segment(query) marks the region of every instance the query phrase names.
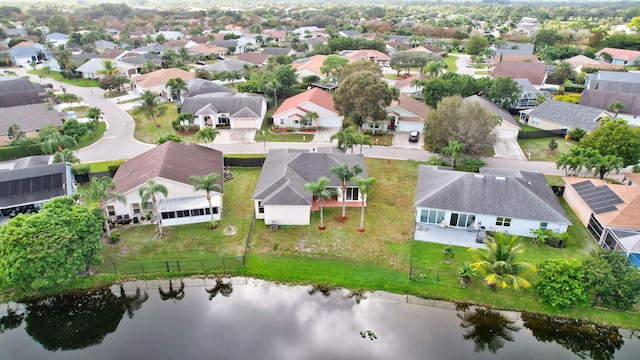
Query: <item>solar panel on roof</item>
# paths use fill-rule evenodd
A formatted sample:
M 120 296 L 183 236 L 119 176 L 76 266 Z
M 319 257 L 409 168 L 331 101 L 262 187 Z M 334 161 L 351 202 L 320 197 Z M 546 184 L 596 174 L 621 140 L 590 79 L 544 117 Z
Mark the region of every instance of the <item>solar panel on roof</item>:
M 573 184 L 573 186 L 576 190 L 581 189 L 595 188 L 595 185 L 590 181 L 584 181 L 580 183 Z
M 596 187 L 589 181 L 574 184 L 574 187 L 578 193 L 591 209 L 596 213 L 600 213 L 617 210 L 616 204 L 623 203 L 623 200 L 607 186 L 600 186 Z
M 593 203 L 595 204 L 589 206 L 593 207 L 600 207 L 613 205 L 620 204 L 618 203 L 622 202 L 617 199 L 608 199 L 608 200 L 596 203 Z
M 594 213 L 598 214 L 616 210 L 618 209 L 614 206 L 606 206 L 608 207 L 596 208 L 598 209 L 593 209 Z

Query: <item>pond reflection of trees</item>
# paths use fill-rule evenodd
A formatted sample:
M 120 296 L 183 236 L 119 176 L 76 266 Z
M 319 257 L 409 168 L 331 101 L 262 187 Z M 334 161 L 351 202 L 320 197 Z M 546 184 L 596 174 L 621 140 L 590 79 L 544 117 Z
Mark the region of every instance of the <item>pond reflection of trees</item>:
M 486 349 L 495 354 L 500 349 L 504 347 L 505 341 L 514 342 L 514 333 L 520 330 L 520 327 L 516 326 L 514 321 L 507 319 L 501 312 L 481 307 L 478 307 L 473 309 L 462 312 L 458 312 L 457 316 L 462 320 L 460 326 L 467 330 L 463 336 L 464 340 L 471 340 L 475 342 L 474 352 L 480 352 Z
M 205 289 L 206 292 L 209 293 L 209 300 L 211 300 L 219 294 L 225 297 L 230 297 L 233 292 L 232 280 L 231 277 L 226 277 L 216 277 L 215 281 L 216 285 L 210 289 Z
M 148 294 L 137 289 L 134 294 L 127 295 L 121 286 L 120 297 L 116 296 L 109 288 L 104 288 L 59 294 L 25 301 L 25 314 L 26 332 L 36 341 L 49 351 L 81 349 L 101 343 L 106 335 L 116 330 L 125 312 L 132 318 L 134 314 L 148 298 Z
M 583 359 L 590 358 L 596 360 L 609 360 L 614 359 L 615 352 L 621 348 L 624 342 L 617 328 L 602 326 L 571 319 L 557 318 L 543 315 L 523 313 L 522 317 L 525 327 L 531 330 L 534 337 L 541 342 L 555 342 L 574 353 L 576 355 Z
M 174 289 L 172 279 L 169 279 L 169 289 L 165 291 L 159 285 L 158 292 L 162 301 L 171 300 L 174 302 L 178 301 L 184 298 L 185 294 L 184 289 L 185 285 L 183 280 L 180 280 L 180 287 Z

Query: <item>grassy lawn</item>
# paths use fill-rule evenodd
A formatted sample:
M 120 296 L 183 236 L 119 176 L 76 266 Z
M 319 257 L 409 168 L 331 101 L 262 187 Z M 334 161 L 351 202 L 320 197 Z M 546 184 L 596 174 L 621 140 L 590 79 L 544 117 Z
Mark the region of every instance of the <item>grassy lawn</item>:
M 25 71 L 29 74 L 40 76 L 41 75 L 48 78 L 65 83 L 74 85 L 82 87 L 99 87 L 99 82 L 91 79 L 87 79 L 83 78 L 79 79 L 67 79 L 62 76 L 60 72 L 51 71 L 48 73 L 41 69 L 36 70 L 38 71 L 31 70 Z
M 76 115 L 77 118 L 85 118 L 88 116 L 88 112 L 90 108 L 89 106 L 76 106 L 72 107 L 68 107 L 63 109 L 65 111 L 74 111 Z
M 261 142 L 265 140 L 263 136 L 266 138 L 266 142 L 308 142 L 312 141 L 315 135 L 313 132 L 274 132 L 268 129 L 267 130 L 257 131 L 256 132 L 254 139 L 257 142 Z M 264 136 L 262 132 L 262 131 L 264 131 Z
M 554 137 L 558 145 L 557 149 L 553 152 L 549 151 L 548 146 L 550 138 L 523 139 L 519 139 L 518 142 L 525 155 L 531 154 L 531 160 L 546 161 L 556 161 L 557 156 L 568 151 L 572 148 L 577 145 L 577 142 L 564 139 L 560 137 Z
M 540 131 L 541 129 L 528 125 L 524 124 L 519 124 L 520 126 L 520 132 L 525 132 Z M 514 117 L 517 122 L 519 118 L 515 116 Z
M 458 58 L 458 57 L 453 55 L 449 55 L 449 56 L 443 59 L 444 62 L 447 66 L 447 71 L 450 72 L 457 72 L 458 68 L 457 69 L 456 61 Z
M 71 167 L 74 170 L 81 167 L 89 166 L 89 172 L 91 173 L 104 172 L 109 171 L 109 167 L 114 166 L 118 166 L 126 160 L 109 160 L 111 161 L 96 162 L 84 164 L 75 164 Z
M 167 104 L 165 114 L 155 119 L 161 127 L 156 127 L 152 119 L 148 119 L 141 113 L 136 115 L 134 110 L 127 111 L 133 118 L 136 124 L 134 137 L 138 140 L 147 143 L 154 143 L 162 136 L 175 132 L 170 123 L 177 117 L 177 109 L 171 104 Z M 184 139 L 186 143 L 190 139 Z

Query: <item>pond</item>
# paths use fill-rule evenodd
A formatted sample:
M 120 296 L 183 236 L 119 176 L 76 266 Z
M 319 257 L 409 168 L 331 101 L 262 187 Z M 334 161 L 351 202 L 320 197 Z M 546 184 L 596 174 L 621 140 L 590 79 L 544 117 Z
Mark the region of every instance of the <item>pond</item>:
M 521 359 L 637 359 L 640 352 L 640 333 L 573 321 L 515 312 L 500 312 L 480 307 L 472 307 L 381 292 L 361 293 L 322 287 L 280 285 L 248 278 L 150 280 L 106 288 L 65 293 L 0 306 L 0 346 L 2 359 L 123 359 L 143 358 L 166 359 L 355 359 Z

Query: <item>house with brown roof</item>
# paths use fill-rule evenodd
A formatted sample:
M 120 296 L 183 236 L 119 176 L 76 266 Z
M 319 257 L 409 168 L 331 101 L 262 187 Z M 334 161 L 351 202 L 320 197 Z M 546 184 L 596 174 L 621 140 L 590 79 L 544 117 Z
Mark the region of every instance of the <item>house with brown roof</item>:
M 399 132 L 404 132 L 417 131 L 422 132 L 424 128 L 424 123 L 431 109 L 429 106 L 411 97 L 404 94 L 400 94 L 398 100 L 394 100 L 386 109 L 387 115 L 387 126 L 392 129 L 395 129 Z M 373 125 L 371 124 L 363 124 L 363 130 L 368 125 Z
M 285 100 L 273 115 L 273 124 L 282 127 L 290 127 L 295 129 L 299 129 L 303 127 L 318 127 L 341 128 L 344 118 L 334 109 L 334 103 L 332 94 L 316 87 L 296 95 Z M 309 123 L 304 123 L 305 115 L 312 112 L 318 115 L 317 119 Z
M 250 52 L 246 52 L 241 54 L 240 54 L 237 59 L 246 62 L 256 65 L 262 66 L 266 64 L 268 58 L 272 55 L 262 53 Z
M 185 144 L 169 141 L 123 163 L 117 171 L 113 179 L 116 186 L 115 191 L 125 196 L 126 204 L 115 201 L 106 202 L 106 207 L 109 217 L 113 220 L 119 217 L 132 219 L 134 223 L 148 212 L 151 208 L 145 208 L 139 195 L 139 189 L 151 180 L 166 187 L 168 191 L 166 199 L 161 195 L 157 195 L 157 210 L 163 225 L 168 226 L 206 222 L 211 220 L 211 214 L 205 191 L 194 191 L 193 183 L 188 178 L 193 175 L 204 176 L 214 172 L 221 175 L 217 182 L 224 190 L 224 167 L 223 152 L 196 144 Z M 211 192 L 211 205 L 213 209 L 213 218 L 220 221 L 223 202 L 223 193 Z
M 321 79 L 323 79 L 327 76 L 320 70 L 324 61 L 328 56 L 326 55 L 315 55 L 310 57 L 298 59 L 293 61 L 292 66 L 296 71 L 297 76 L 299 80 L 307 76 L 317 76 Z
M 603 180 L 574 177 L 564 177 L 565 187 L 563 197 L 600 246 L 606 248 L 620 252 L 629 257 L 632 262 L 640 267 L 640 223 L 637 218 L 640 213 L 640 188 L 637 183 L 631 180 L 640 181 L 640 177 L 635 174 L 625 174 L 624 184 L 610 184 Z
M 626 120 L 630 126 L 640 127 L 640 94 L 618 92 L 601 90 L 585 89 L 582 93 L 578 104 L 604 110 L 608 110 L 610 104 L 616 101 L 622 102 L 624 107 L 617 115 L 618 118 Z
M 199 56 L 216 55 L 223 57 L 226 56 L 229 50 L 227 48 L 211 44 L 198 44 L 190 49 L 191 54 Z
M 531 84 L 533 84 L 536 89 L 540 89 L 544 84 L 547 77 L 546 66 L 544 63 L 534 62 L 523 62 L 503 61 L 495 64 L 492 72 L 491 77 L 495 79 L 499 77 L 524 78 L 528 79 Z
M 171 99 L 170 90 L 165 86 L 170 78 L 180 78 L 186 82 L 195 78 L 194 74 L 187 71 L 176 68 L 170 68 L 168 69 L 161 69 L 145 74 L 136 76 L 131 79 L 135 86 L 135 91 L 141 95 L 145 90 L 149 90 L 167 99 Z
M 384 63 L 390 61 L 390 56 L 384 53 L 377 50 L 363 49 L 365 50 L 346 50 L 340 53 L 340 55 L 346 57 L 350 62 L 365 61 L 369 61 L 378 64 Z
M 427 80 L 427 77 L 423 74 L 417 74 L 419 75 L 414 75 L 395 82 L 393 86 L 399 89 L 400 93 L 411 96 L 413 95 L 421 98 L 422 94 L 423 86 L 417 86 L 413 84 L 414 80 Z
M 631 65 L 640 60 L 640 51 L 623 49 L 611 48 L 604 48 L 597 52 L 596 53 L 597 59 L 603 60 L 602 53 L 608 53 L 612 58 L 612 64 L 623 65 Z
M 598 60 L 592 59 L 583 55 L 579 55 L 563 60 L 563 61 L 571 64 L 573 68 L 577 73 L 581 72 L 583 68 L 589 68 L 603 70 L 620 71 L 624 71 L 624 65 L 613 64 Z

